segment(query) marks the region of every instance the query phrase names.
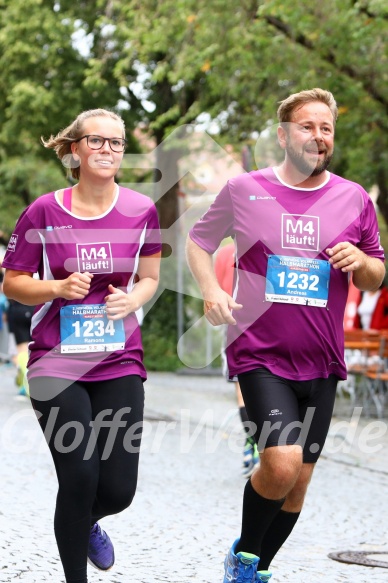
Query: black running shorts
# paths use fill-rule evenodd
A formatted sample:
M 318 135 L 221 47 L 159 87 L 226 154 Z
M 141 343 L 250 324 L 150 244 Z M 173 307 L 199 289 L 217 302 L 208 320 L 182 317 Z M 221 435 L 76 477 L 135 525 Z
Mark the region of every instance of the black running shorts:
M 303 449 L 303 462 L 308 463 L 314 463 L 318 460 L 326 439 L 332 416 L 335 400 L 338 377 L 334 375 L 307 381 L 292 381 L 275 375 L 266 369 L 260 368 L 238 375 L 241 389 L 248 416 L 252 424 L 251 433 L 256 439 L 259 451 L 269 447 L 299 444 Z

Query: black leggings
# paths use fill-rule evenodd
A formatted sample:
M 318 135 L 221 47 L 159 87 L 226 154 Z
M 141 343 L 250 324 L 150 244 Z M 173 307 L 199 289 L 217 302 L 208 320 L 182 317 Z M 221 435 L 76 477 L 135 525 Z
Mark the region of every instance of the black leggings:
M 30 380 L 31 401 L 49 446 L 54 462 L 59 483 L 54 522 L 55 535 L 67 583 L 87 583 L 87 555 L 90 527 L 102 517 L 120 512 L 131 504 L 136 490 L 144 404 L 144 391 L 142 379 L 138 376 L 132 375 L 106 381 L 92 382 L 75 382 L 69 386 L 69 381 L 48 377 L 34 378 Z M 49 400 L 39 400 L 33 395 L 43 397 Z

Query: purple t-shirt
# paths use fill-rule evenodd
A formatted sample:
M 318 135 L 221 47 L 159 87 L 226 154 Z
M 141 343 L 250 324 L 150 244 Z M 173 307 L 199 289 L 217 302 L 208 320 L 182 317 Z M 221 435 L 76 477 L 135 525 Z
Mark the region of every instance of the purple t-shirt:
M 102 319 L 101 308 L 105 303 L 109 284 L 127 291 L 132 290 L 140 256 L 148 256 L 160 251 L 160 229 L 155 206 L 147 196 L 125 188 L 117 187 L 116 197 L 110 208 L 101 216 L 86 218 L 77 216 L 59 202 L 57 194 L 53 192 L 43 195 L 26 208 L 20 217 L 10 239 L 3 263 L 3 267 L 19 271 L 38 273 L 41 280 L 55 280 L 64 279 L 74 272 L 89 272 L 94 274 L 88 295 L 83 300 L 67 300 L 60 298 L 35 307 L 31 328 L 32 340 L 30 344 L 29 377 L 51 376 L 74 380 L 105 380 L 135 373 L 146 379 L 140 330 L 135 313 L 130 314 L 118 324 Z M 98 343 L 115 339 L 118 332 L 120 349 L 109 350 L 109 343 L 102 350 Z M 73 344 L 67 344 L 66 329 L 61 333 L 61 322 L 67 320 L 67 329 L 73 330 Z
M 290 187 L 280 181 L 271 167 L 236 177 L 228 182 L 209 209 L 190 231 L 190 238 L 211 255 L 216 251 L 222 239 L 232 236 L 235 241 L 237 256 L 234 283 L 234 298 L 244 307 L 232 313 L 238 325 L 228 327 L 227 355 L 230 376 L 263 367 L 284 378 L 295 380 L 307 380 L 327 377 L 332 373 L 345 380 L 343 319 L 348 290 L 348 274 L 330 267 L 325 250 L 340 242 L 350 242 L 370 256 L 384 260 L 384 253 L 379 241 L 376 214 L 370 197 L 361 186 L 330 173 L 327 183 L 315 189 L 301 189 Z

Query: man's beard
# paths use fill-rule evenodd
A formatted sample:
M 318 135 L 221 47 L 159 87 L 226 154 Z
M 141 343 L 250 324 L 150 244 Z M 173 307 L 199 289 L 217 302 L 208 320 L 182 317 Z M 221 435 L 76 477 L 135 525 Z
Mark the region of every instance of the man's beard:
M 317 162 L 309 162 L 304 156 L 304 150 L 301 152 L 297 152 L 290 143 L 289 140 L 286 146 L 286 152 L 288 157 L 292 163 L 301 173 L 307 177 L 317 176 L 323 173 L 328 167 L 332 159 L 333 154 L 328 154 L 325 152 L 324 158 L 321 162 L 317 160 Z M 315 150 L 318 152 L 318 145 Z

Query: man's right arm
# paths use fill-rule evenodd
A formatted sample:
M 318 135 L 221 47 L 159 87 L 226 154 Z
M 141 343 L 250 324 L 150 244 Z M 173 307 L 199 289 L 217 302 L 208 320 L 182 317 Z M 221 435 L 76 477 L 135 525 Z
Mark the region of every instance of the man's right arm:
M 211 324 L 215 326 L 223 324 L 237 324 L 231 313 L 232 309 L 241 309 L 242 305 L 236 303 L 230 295 L 223 291 L 218 282 L 215 273 L 213 265 L 212 255 L 205 251 L 188 236 L 186 246 L 186 255 L 188 264 L 192 273 L 200 288 L 204 301 L 204 310 L 206 317 Z

